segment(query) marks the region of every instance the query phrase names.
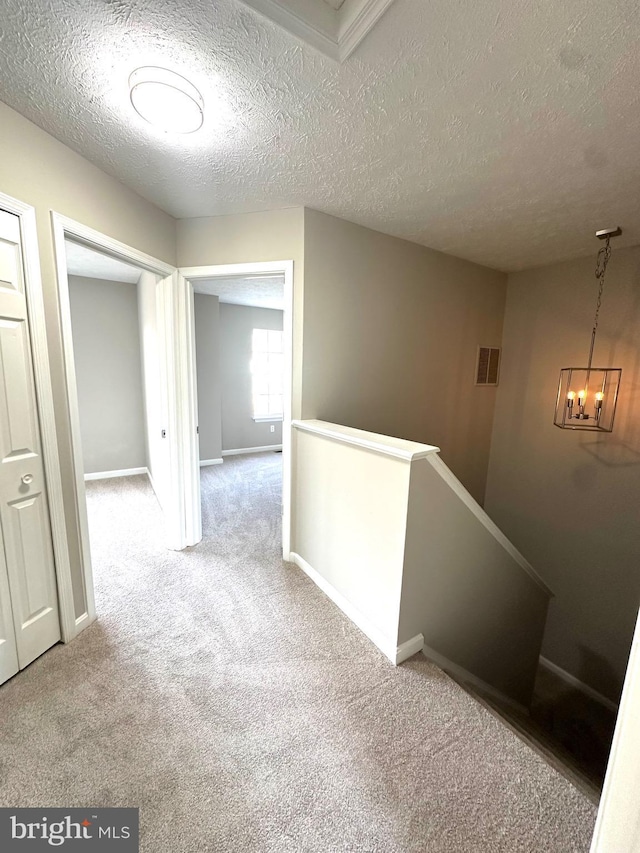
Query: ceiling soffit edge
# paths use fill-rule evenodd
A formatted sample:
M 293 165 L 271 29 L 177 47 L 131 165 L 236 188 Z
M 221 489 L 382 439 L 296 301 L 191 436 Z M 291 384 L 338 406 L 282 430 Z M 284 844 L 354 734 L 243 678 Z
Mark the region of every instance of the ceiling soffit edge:
M 391 4 L 394 0 L 346 0 L 338 10 L 334 9 L 324 0 L 240 0 L 245 4 L 262 14 L 278 25 L 329 57 L 339 62 L 345 61 L 359 45 Z

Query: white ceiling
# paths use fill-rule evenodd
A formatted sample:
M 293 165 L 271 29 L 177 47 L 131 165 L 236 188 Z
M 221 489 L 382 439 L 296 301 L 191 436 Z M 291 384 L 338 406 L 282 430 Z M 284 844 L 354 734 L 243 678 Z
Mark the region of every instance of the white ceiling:
M 140 269 L 92 249 L 70 240 L 65 240 L 65 250 L 67 262 L 67 274 L 111 281 L 137 283 L 141 272 Z
M 255 275 L 253 276 L 241 276 L 219 277 L 200 280 L 194 283 L 194 292 L 219 296 L 220 302 L 232 304 L 284 310 L 284 279 L 282 275 L 265 276 Z
M 324 0 L 324 2 L 328 3 L 333 9 L 338 10 L 340 9 L 344 2 L 344 0 Z
M 129 0 L 125 3 L 100 0 L 3 0 L 0 98 L 177 218 L 306 205 L 500 269 L 516 269 L 595 252 L 595 228 L 621 225 L 626 232 L 616 245 L 640 243 L 640 17 L 636 0 L 475 0 L 396 0 L 348 60 L 338 65 L 237 0 Z M 199 133 L 181 137 L 158 134 L 131 112 L 126 81 L 134 66 L 164 64 L 189 77 L 205 95 L 205 125 Z

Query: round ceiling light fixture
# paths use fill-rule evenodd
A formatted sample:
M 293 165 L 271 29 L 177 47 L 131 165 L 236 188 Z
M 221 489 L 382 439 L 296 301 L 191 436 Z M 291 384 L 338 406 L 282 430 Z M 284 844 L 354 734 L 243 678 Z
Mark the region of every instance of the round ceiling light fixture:
M 195 132 L 202 126 L 204 117 L 204 101 L 196 87 L 180 74 L 161 67 L 153 66 L 144 66 L 133 71 L 129 78 L 131 103 L 138 114 L 149 123 L 164 131 L 186 134 Z

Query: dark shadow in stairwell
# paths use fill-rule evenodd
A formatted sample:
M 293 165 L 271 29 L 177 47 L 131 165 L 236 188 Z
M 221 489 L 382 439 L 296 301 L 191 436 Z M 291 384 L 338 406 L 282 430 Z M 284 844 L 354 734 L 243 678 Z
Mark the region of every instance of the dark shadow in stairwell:
M 568 683 L 546 667 L 540 665 L 531 710 L 531 717 L 551 738 L 569 752 L 585 775 L 602 787 L 612 741 L 616 718 L 615 710 Z M 582 646 L 581 653 L 583 660 L 579 672 L 605 671 L 608 679 L 615 680 L 616 676 L 609 664 L 600 656 Z

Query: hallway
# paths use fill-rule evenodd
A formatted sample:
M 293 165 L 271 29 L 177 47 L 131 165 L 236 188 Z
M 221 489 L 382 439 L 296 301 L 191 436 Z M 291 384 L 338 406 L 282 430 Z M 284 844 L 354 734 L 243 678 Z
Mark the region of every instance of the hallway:
M 0 806 L 140 806 L 141 851 L 240 853 L 347 853 L 511 853 L 588 851 L 596 810 L 587 799 L 446 675 L 420 655 L 394 669 L 301 571 L 280 559 L 280 454 L 228 457 L 222 465 L 202 469 L 204 539 L 200 546 L 179 553 L 165 550 L 157 504 L 144 476 L 87 483 L 98 621 L 67 647 L 59 645 L 0 689 Z

